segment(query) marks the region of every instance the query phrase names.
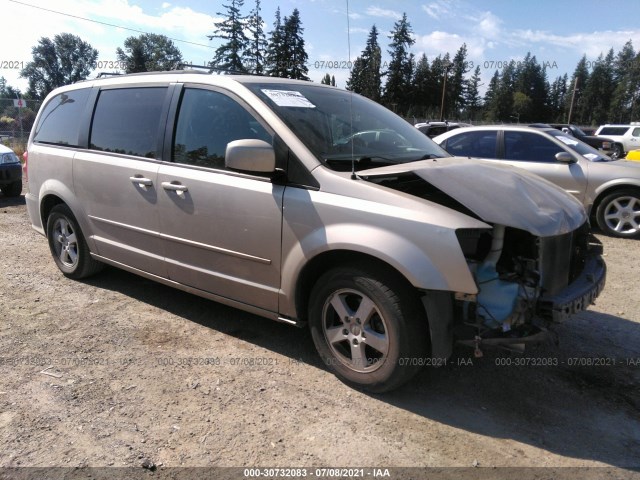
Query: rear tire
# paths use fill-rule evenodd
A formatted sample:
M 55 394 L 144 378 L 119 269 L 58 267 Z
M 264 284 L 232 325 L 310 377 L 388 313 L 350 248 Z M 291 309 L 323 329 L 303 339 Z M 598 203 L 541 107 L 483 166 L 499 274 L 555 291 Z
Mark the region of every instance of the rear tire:
M 1 189 L 3 194 L 7 197 L 16 197 L 21 195 L 22 189 L 22 181 L 18 180 L 2 187 Z
M 105 265 L 91 257 L 89 249 L 77 221 L 68 206 L 64 204 L 60 204 L 53 207 L 47 220 L 47 238 L 54 261 L 62 273 L 66 276 L 73 279 L 80 279 L 98 273 Z
M 420 300 L 409 284 L 385 271 L 368 268 L 344 267 L 330 270 L 319 278 L 311 294 L 309 315 L 311 332 L 317 350 L 326 365 L 343 381 L 357 388 L 376 393 L 392 390 L 406 382 L 418 372 L 428 351 L 428 331 L 425 313 Z
M 596 219 L 599 227 L 605 234 L 621 238 L 640 238 L 640 190 L 630 189 L 621 189 L 610 194 L 603 199 L 599 204 L 596 213 Z

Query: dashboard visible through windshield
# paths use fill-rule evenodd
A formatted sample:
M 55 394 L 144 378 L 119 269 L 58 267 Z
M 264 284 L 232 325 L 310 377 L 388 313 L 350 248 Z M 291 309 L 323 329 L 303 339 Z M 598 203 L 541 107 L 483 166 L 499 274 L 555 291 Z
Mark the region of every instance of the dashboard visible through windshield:
M 245 85 L 272 109 L 323 164 L 335 170 L 351 170 L 352 164 L 356 170 L 433 158 L 449 157 L 450 155 L 410 124 L 382 106 L 362 96 L 343 90 L 315 85 L 300 85 L 268 83 L 246 83 Z

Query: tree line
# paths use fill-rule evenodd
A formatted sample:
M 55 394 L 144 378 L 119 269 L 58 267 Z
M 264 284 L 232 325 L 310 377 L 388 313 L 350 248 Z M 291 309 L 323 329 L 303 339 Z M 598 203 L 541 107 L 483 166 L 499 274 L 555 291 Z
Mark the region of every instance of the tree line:
M 612 49 L 591 62 L 583 55 L 570 78 L 565 74 L 548 80 L 548 63 L 540 62 L 529 52 L 521 61 L 496 62 L 497 67 L 482 96 L 481 66 L 468 59 L 467 44 L 462 44 L 452 57 L 448 51 L 430 59 L 424 54 L 417 56 L 410 51 L 415 41 L 412 28 L 405 12 L 394 24 L 388 38 L 387 59 L 383 62 L 380 34 L 375 24 L 370 28 L 365 47 L 352 64 L 345 88 L 368 97 L 409 118 L 464 120 L 475 122 L 570 122 L 582 125 L 629 122 L 640 117 L 640 55 L 629 40 L 618 53 Z M 172 40 L 163 35 L 149 33 L 127 38 L 122 47 L 116 49 L 116 61 L 98 62 L 98 51 L 79 37 L 69 33 L 62 33 L 50 38 L 42 37 L 32 49 L 32 57 L 19 74 L 28 81 L 28 90 L 23 94 L 0 77 L 0 130 L 17 131 L 19 116 L 25 131 L 30 129 L 39 102 L 54 88 L 85 79 L 96 69 L 124 71 L 128 73 L 171 70 L 183 62 L 182 53 Z M 305 49 L 304 30 L 298 8 L 283 16 L 278 6 L 270 32 L 266 32 L 260 0 L 255 0 L 250 12 L 243 12 L 244 0 L 230 0 L 217 15 L 221 20 L 215 23 L 209 40 L 221 40 L 208 66 L 215 70 L 308 80 L 308 56 Z M 32 108 L 23 108 L 19 115 L 11 100 L 21 94 Z M 335 77 L 326 72 L 320 83 L 336 86 Z

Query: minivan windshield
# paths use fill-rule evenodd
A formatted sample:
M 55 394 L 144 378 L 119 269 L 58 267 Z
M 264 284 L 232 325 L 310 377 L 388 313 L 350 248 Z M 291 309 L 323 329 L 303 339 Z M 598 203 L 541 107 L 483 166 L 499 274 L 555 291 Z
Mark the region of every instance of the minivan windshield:
M 380 105 L 366 98 L 347 91 L 310 84 L 306 85 L 286 83 L 248 83 L 244 85 L 263 100 L 284 122 L 322 163 L 335 170 L 351 170 L 353 161 L 356 170 L 433 158 L 449 157 L 450 155 L 412 125 Z

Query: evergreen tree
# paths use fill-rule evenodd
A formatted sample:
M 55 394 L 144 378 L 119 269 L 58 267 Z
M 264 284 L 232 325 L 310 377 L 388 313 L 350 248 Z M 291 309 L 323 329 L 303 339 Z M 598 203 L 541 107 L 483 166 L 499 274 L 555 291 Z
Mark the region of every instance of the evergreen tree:
M 445 103 L 445 116 L 452 116 L 458 118 L 465 105 L 465 91 L 467 87 L 467 83 L 464 76 L 470 71 L 466 60 L 467 56 L 467 47 L 464 43 L 457 52 L 452 61 L 450 82 L 447 88 L 448 97 L 448 103 Z
M 557 77 L 550 86 L 548 102 L 549 118 L 554 122 L 563 122 L 563 117 L 564 107 L 566 99 L 567 86 L 568 78 L 566 74 L 565 75 Z
M 387 79 L 385 86 L 383 100 L 389 106 L 394 107 L 397 112 L 406 112 L 411 101 L 410 97 L 413 68 L 413 54 L 409 54 L 409 49 L 415 42 L 412 36 L 411 26 L 407 19 L 406 13 L 403 13 L 402 18 L 396 22 L 390 36 L 389 37 L 391 41 L 388 52 L 391 58 L 389 63 L 389 67 L 386 73 Z
M 363 95 L 379 103 L 381 95 L 381 50 L 377 40 L 378 36 L 378 30 L 374 24 L 369 33 L 366 45 L 360 56 L 355 59 L 346 87 L 347 89 Z
M 474 73 L 467 83 L 467 87 L 464 96 L 464 101 L 467 117 L 471 120 L 475 120 L 482 106 L 479 90 L 481 77 L 479 64 L 474 71 Z
M 516 63 L 512 60 L 503 70 L 501 75 L 497 98 L 497 104 L 498 108 L 497 113 L 497 119 L 504 122 L 519 121 L 519 112 L 514 112 L 515 75 L 516 71 Z
M 333 74 L 331 77 L 331 81 L 330 85 L 332 86 L 336 86 L 336 82 L 335 77 Z
M 237 72 L 248 72 L 243 63 L 243 56 L 249 45 L 249 40 L 244 33 L 247 26 L 247 19 L 241 15 L 240 10 L 243 6 L 244 0 L 230 0 L 230 4 L 222 5 L 226 10 L 226 13 L 217 12 L 217 15 L 221 16 L 225 19 L 215 24 L 216 29 L 213 35 L 208 36 L 209 40 L 216 38 L 226 41 L 217 48 L 213 59 L 210 63 L 211 66 L 226 70 Z
M 631 121 L 631 113 L 634 97 L 633 92 L 637 89 L 636 76 L 633 71 L 634 62 L 636 54 L 630 40 L 625 43 L 622 49 L 617 55 L 613 63 L 613 79 L 615 86 L 609 110 L 609 118 L 614 122 L 619 123 L 623 123 Z
M 522 107 L 528 104 L 527 100 L 521 96 L 515 97 L 515 84 L 514 84 L 516 69 L 515 61 L 511 61 L 500 73 L 496 70 L 490 82 L 485 98 L 485 116 L 486 120 L 492 121 L 511 122 L 520 120 L 518 116 L 519 112 L 514 111 L 514 100 L 518 100 L 518 107 Z
M 496 113 L 497 109 L 496 102 L 500 79 L 498 70 L 496 70 L 489 83 L 484 99 L 484 116 L 485 120 L 490 121 L 496 121 Z
M 287 50 L 285 43 L 285 37 L 284 26 L 281 19 L 280 7 L 277 7 L 273 29 L 270 33 L 266 57 L 266 72 L 269 76 L 285 78 L 287 74 L 286 68 L 288 63 Z
M 580 119 L 582 124 L 599 125 L 605 123 L 608 118 L 608 114 L 615 87 L 613 82 L 614 74 L 614 52 L 612 48 L 605 57 L 600 55 L 597 60 L 596 64 L 585 85 L 583 96 L 583 102 L 590 107 L 584 110 L 584 117 Z
M 451 67 L 452 63 L 450 59 L 449 53 L 445 53 L 444 57 L 440 55 L 433 60 L 431 66 L 431 74 L 433 79 L 431 83 L 434 87 L 432 96 L 433 110 L 439 119 L 441 115 L 443 98 L 444 95 L 444 105 L 445 109 L 442 113 L 443 118 L 446 118 L 446 109 L 447 103 L 450 97 L 448 91 L 451 85 L 451 77 L 452 71 Z
M 249 14 L 247 22 L 247 29 L 249 33 L 248 45 L 244 53 L 245 62 L 248 70 L 252 73 L 260 75 L 264 73 L 265 69 L 265 60 L 264 53 L 267 48 L 267 43 L 263 27 L 263 19 L 261 15 L 261 0 L 256 0 L 254 9 Z
M 328 85 L 332 84 L 331 83 L 331 77 L 327 72 L 324 77 L 321 80 L 321 84 Z
M 304 30 L 302 27 L 299 11 L 296 7 L 290 16 L 285 18 L 283 32 L 284 30 L 284 39 L 283 43 L 286 49 L 287 54 L 286 73 L 287 78 L 303 80 L 309 80 L 307 64 L 308 56 L 305 50 L 305 43 L 302 35 Z
M 582 97 L 582 93 L 589 77 L 589 73 L 587 67 L 586 55 L 584 55 L 578 63 L 570 81 L 566 98 L 565 110 L 567 117 L 567 122 L 576 123 L 581 123 L 583 118 L 585 117 L 584 110 L 590 108 L 581 101 Z
M 435 91 L 434 82 L 426 55 L 423 53 L 416 63 L 412 84 L 413 88 L 412 98 L 416 109 L 415 113 L 419 116 L 426 118 L 430 117 L 437 106 L 437 102 L 434 96 Z
M 522 122 L 540 122 L 545 120 L 548 116 L 549 87 L 546 75 L 546 69 L 541 66 L 537 61 L 536 57 L 528 51 L 523 61 L 519 62 L 515 70 L 514 77 L 514 91 L 523 94 L 528 100 L 521 96 L 518 96 L 517 108 L 512 115 L 516 116 Z

